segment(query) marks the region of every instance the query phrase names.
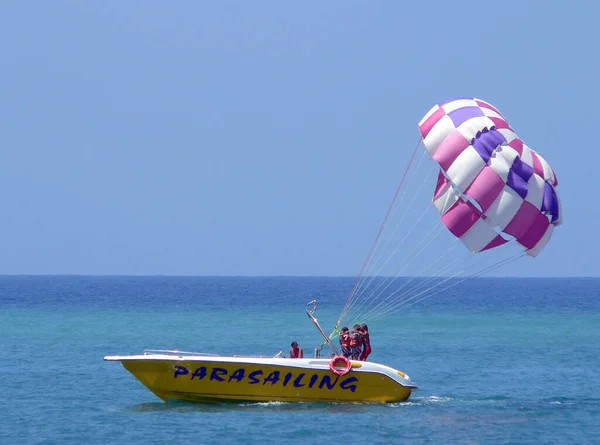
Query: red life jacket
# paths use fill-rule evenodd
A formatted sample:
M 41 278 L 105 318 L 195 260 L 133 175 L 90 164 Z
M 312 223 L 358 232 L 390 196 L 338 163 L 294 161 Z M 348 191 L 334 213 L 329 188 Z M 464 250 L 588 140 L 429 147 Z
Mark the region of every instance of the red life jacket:
M 361 335 L 357 332 L 354 332 L 350 337 L 350 347 L 360 347 L 362 344 L 362 339 Z
M 293 348 L 290 351 L 290 358 L 299 358 L 302 351 L 302 349 L 298 347 L 295 351 Z
M 340 335 L 340 343 L 341 347 L 349 347 L 349 334 L 344 334 Z

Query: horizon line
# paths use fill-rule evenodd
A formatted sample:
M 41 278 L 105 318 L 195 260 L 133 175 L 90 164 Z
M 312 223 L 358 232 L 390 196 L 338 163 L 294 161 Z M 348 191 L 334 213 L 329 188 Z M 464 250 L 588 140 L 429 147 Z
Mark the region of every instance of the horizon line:
M 286 274 L 280 275 L 248 275 L 240 274 L 224 275 L 200 274 L 196 275 L 186 274 L 121 274 L 67 273 L 46 273 L 42 274 L 30 273 L 20 273 L 8 274 L 0 273 L 0 277 L 98 277 L 96 278 L 107 277 L 138 278 L 154 278 L 158 277 L 171 278 L 334 278 L 357 279 L 357 276 L 343 275 L 290 275 Z M 599 279 L 600 276 L 580 276 L 576 275 L 568 276 L 512 276 L 508 275 L 496 276 L 491 275 L 489 276 L 467 277 L 465 279 L 495 279 L 499 278 L 522 279 L 563 279 L 568 278 L 591 279 Z M 432 278 L 432 276 L 424 276 L 420 277 L 409 275 L 393 277 L 396 278 Z M 376 278 L 388 278 L 393 276 L 374 276 L 366 275 L 363 277 Z M 454 277 L 464 279 L 466 277 Z M 439 278 L 450 278 L 440 276 Z

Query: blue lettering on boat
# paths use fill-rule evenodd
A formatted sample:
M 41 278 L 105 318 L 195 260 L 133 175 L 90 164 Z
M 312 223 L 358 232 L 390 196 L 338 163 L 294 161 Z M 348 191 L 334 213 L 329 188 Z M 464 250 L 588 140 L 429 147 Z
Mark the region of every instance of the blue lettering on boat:
M 213 368 L 212 371 L 211 375 L 210 380 L 224 381 L 224 378 L 221 376 L 227 375 L 227 370 L 222 368 Z
M 336 376 L 335 380 L 331 383 L 331 378 L 329 375 L 325 375 L 321 380 L 320 384 L 319 385 L 319 389 L 324 389 L 322 388 L 326 385 L 329 390 L 333 389 L 338 381 L 340 376 Z
M 346 379 L 340 383 L 340 388 L 343 389 L 348 389 L 352 392 L 355 392 L 358 386 L 350 384 L 358 381 L 358 378 L 354 377 L 353 377 Z
M 229 382 L 233 381 L 231 380 L 237 380 L 235 381 L 240 382 L 244 377 L 245 373 L 245 369 L 241 368 L 239 369 L 238 369 L 232 373 L 228 381 Z
M 294 387 L 299 387 L 306 386 L 302 383 L 301 382 L 302 380 L 305 375 L 305 373 L 300 373 L 302 374 L 298 375 L 294 382 Z
M 284 379 L 283 384 L 284 388 L 288 384 L 293 375 L 290 371 L 289 373 L 287 373 Z
M 272 385 L 276 384 L 279 381 L 280 377 L 280 372 L 278 371 L 273 371 L 264 379 L 263 384 L 264 385 L 265 385 L 269 382 L 271 382 Z
M 189 372 L 185 367 L 179 366 L 175 366 L 174 368 L 175 370 L 174 374 L 174 378 L 176 378 L 179 376 L 188 374 Z
M 263 374 L 263 372 L 262 370 L 258 370 L 249 374 L 248 378 L 250 379 L 250 384 L 256 384 L 260 383 L 260 381 L 257 377 Z
M 287 386 L 291 382 L 293 382 L 293 386 L 298 388 L 306 386 L 310 388 L 316 387 L 320 390 L 333 390 L 336 386 L 343 390 L 356 391 L 358 379 L 357 377 L 347 377 L 342 380 L 340 376 L 333 376 L 326 374 L 321 376 L 316 373 L 311 375 L 308 381 L 304 372 L 297 374 L 290 372 L 286 373 L 282 380 L 280 371 L 272 371 L 267 374 L 261 369 L 248 373 L 245 368 L 238 368 L 229 374 L 227 369 L 218 367 L 210 368 L 203 366 L 197 368 L 192 372 L 184 366 L 176 365 L 174 368 L 173 379 L 188 378 L 195 381 L 200 381 L 209 376 L 209 380 L 215 382 L 236 383 L 259 384 L 266 385 L 266 384 Z
M 201 380 L 206 376 L 207 372 L 207 371 L 206 367 L 200 367 L 196 369 L 192 375 L 191 380 L 193 380 L 197 377 L 200 381 Z

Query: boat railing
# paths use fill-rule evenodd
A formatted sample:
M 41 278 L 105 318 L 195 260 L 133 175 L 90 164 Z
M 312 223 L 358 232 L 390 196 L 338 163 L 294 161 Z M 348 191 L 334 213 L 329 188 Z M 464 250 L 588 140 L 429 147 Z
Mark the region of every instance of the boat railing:
M 187 351 L 173 350 L 146 349 L 143 352 L 144 355 L 158 354 L 167 355 L 175 355 L 182 356 L 180 355 L 199 356 L 221 356 L 218 354 Z
M 282 350 L 277 353 L 278 354 L 272 355 L 235 355 L 232 357 L 239 358 L 278 358 L 282 356 L 283 352 Z
M 162 354 L 160 355 L 193 356 L 221 357 L 219 354 L 187 351 L 173 350 L 146 349 L 143 352 L 144 355 Z M 278 358 L 282 356 L 283 352 L 281 349 L 277 354 L 273 355 L 233 355 L 233 357 L 240 358 Z

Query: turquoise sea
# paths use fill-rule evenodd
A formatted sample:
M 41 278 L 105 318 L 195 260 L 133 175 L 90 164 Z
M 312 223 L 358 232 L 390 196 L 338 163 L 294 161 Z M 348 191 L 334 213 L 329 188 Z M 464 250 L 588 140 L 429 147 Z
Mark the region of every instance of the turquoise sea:
M 285 403 L 204 405 L 161 402 L 117 363 L 103 361 L 103 355 L 140 353 L 144 348 L 189 350 L 224 354 L 273 354 L 283 349 L 287 353 L 291 340 L 297 340 L 309 356 L 322 339 L 303 311 L 307 302 L 316 297 L 320 303 L 316 316 L 328 331 L 335 323 L 354 281 L 348 278 L 134 277 L 34 276 L 0 276 L 0 369 L 2 396 L 0 400 L 0 444 L 158 444 L 169 443 L 228 444 L 302 443 L 437 444 L 600 444 L 600 279 L 476 279 L 370 325 L 373 348 L 371 359 L 404 370 L 420 388 L 408 402 L 382 405 L 306 404 Z

